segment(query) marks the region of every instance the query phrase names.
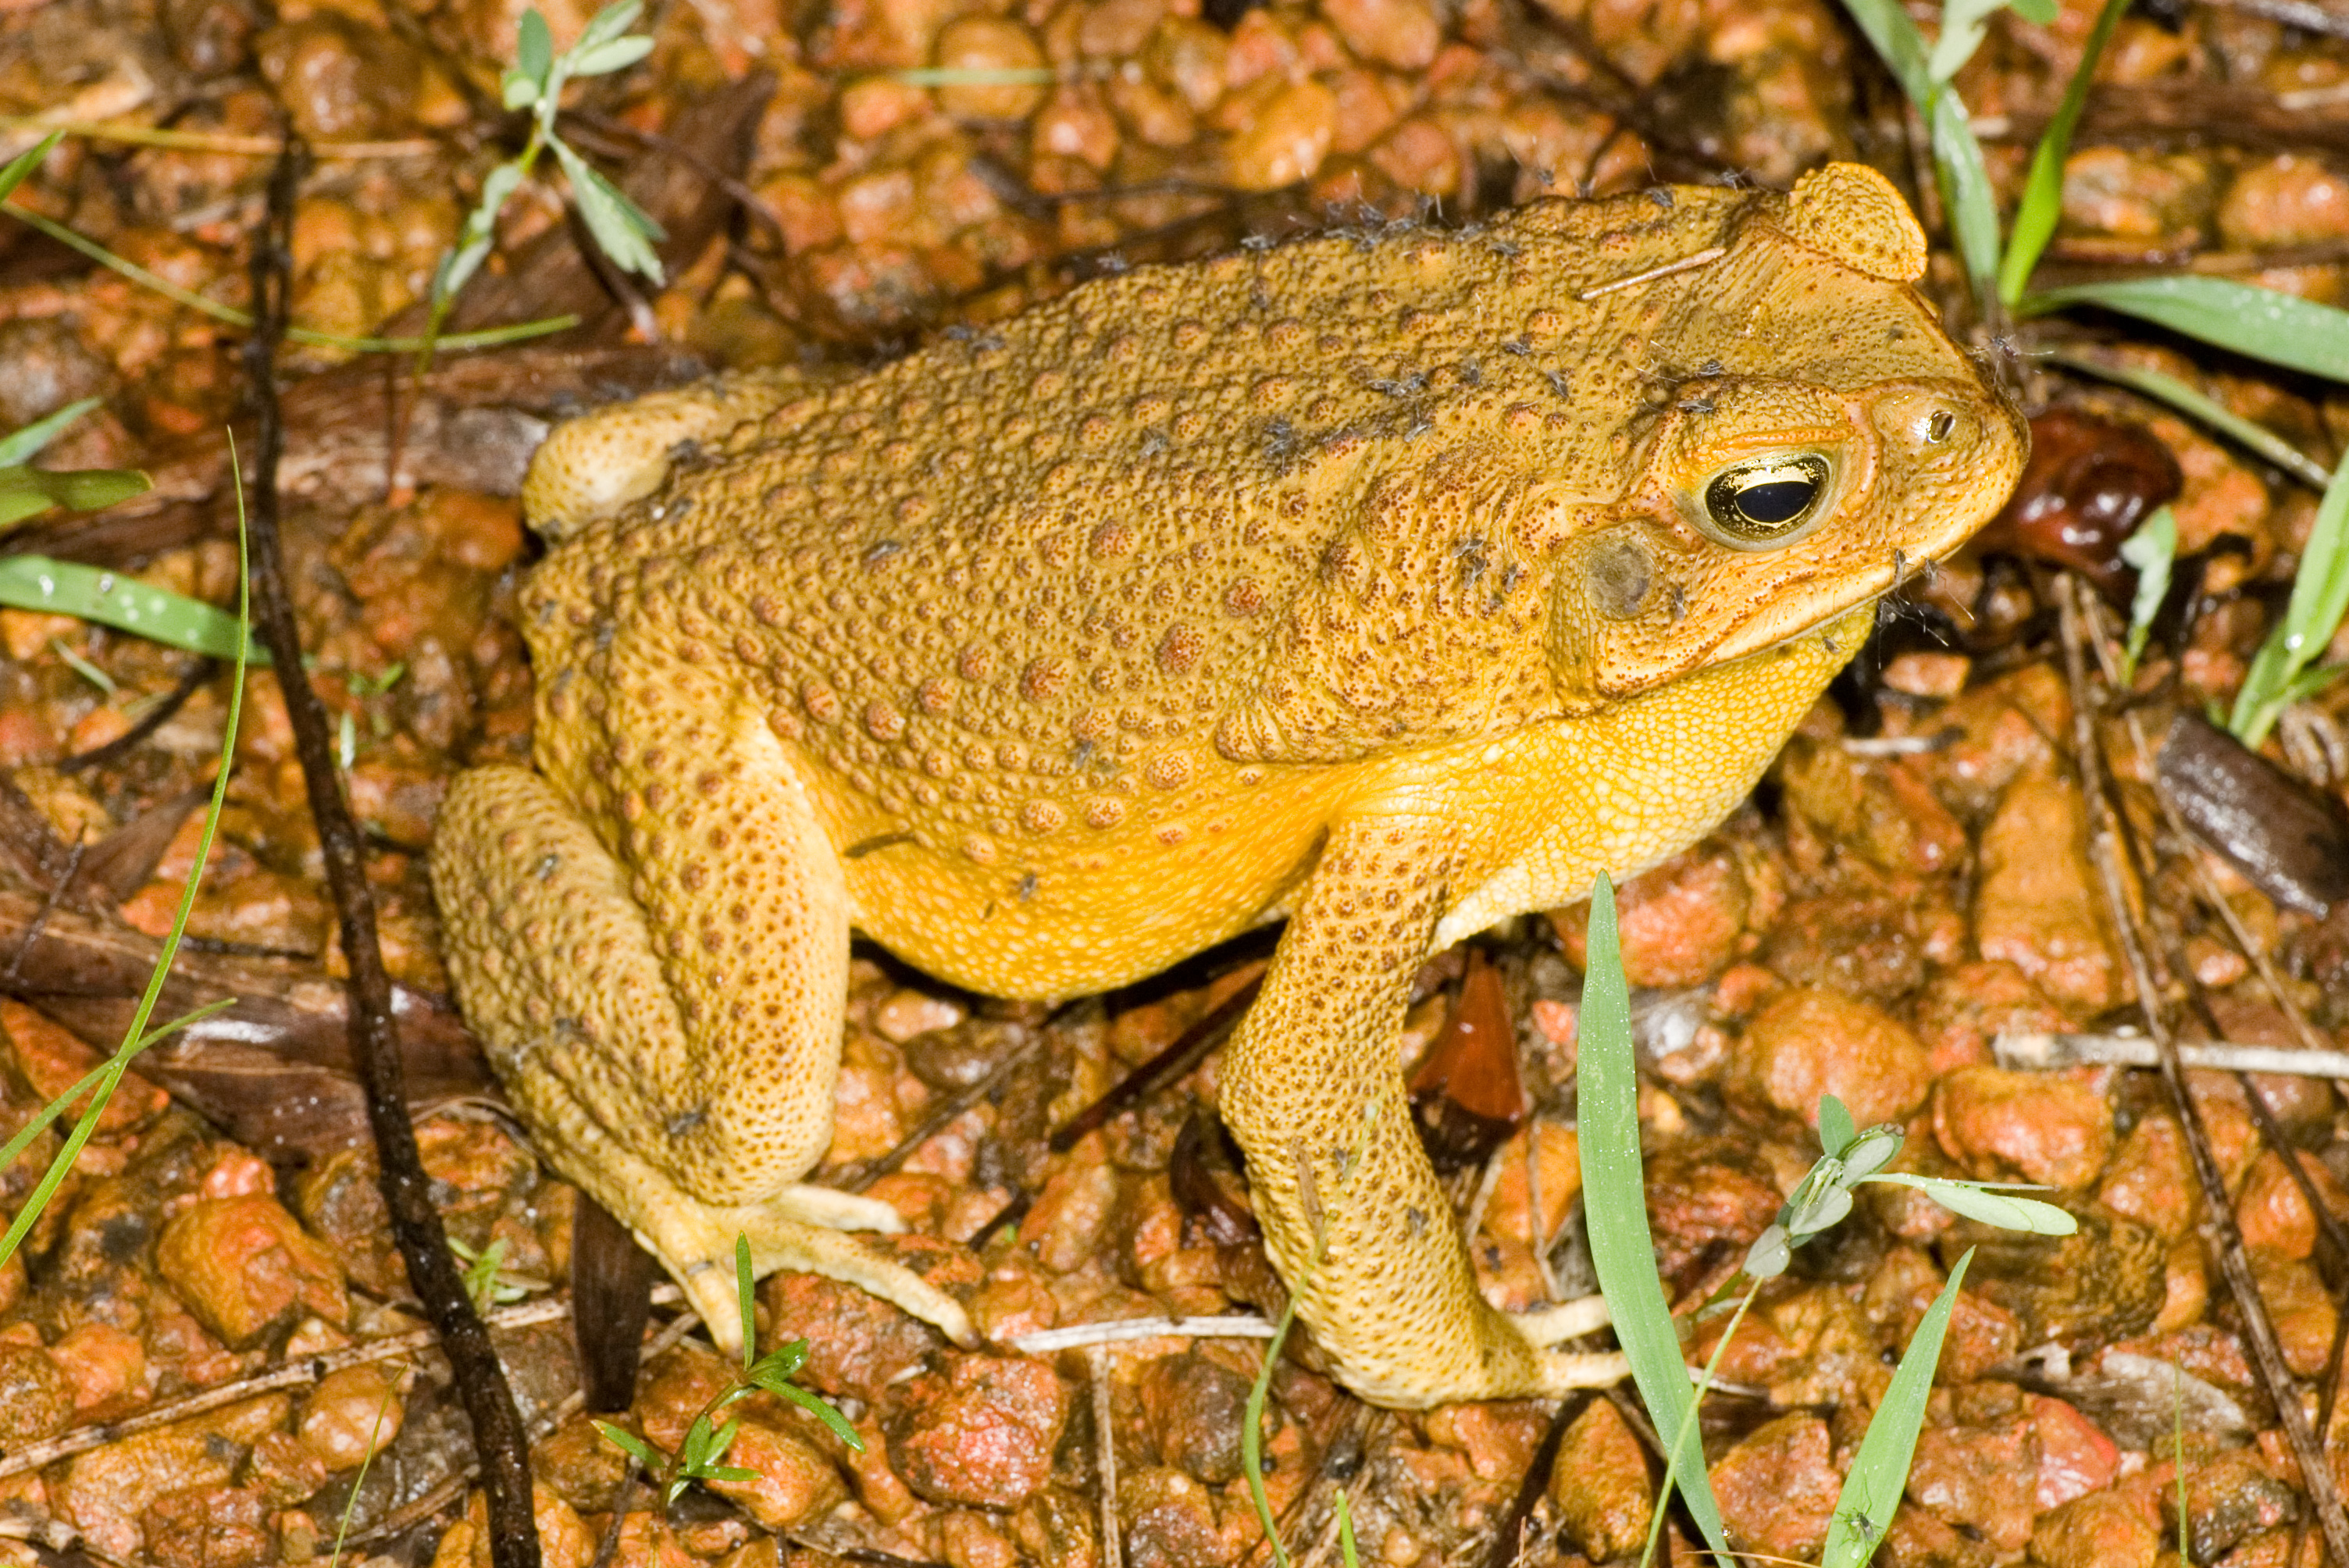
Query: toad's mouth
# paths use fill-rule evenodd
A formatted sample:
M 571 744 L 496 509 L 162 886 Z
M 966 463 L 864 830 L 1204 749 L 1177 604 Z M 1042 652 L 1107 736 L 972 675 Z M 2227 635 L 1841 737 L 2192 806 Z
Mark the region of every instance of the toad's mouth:
M 1766 651 L 1816 633 L 1847 616 L 1852 610 L 1896 591 L 1905 583 L 1927 574 L 1938 562 L 1952 552 L 1982 525 L 1971 520 L 1923 540 L 1915 553 L 1896 547 L 1885 557 L 1851 569 L 1831 571 L 1784 587 L 1745 621 L 1729 630 L 1706 658 L 1708 663 L 1727 662 Z

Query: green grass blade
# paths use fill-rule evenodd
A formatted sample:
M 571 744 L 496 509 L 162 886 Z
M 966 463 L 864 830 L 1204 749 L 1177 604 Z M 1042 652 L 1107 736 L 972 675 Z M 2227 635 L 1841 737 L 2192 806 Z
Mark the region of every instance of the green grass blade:
M 2173 274 L 2084 284 L 2027 294 L 2017 306 L 2018 315 L 2039 315 L 2077 305 L 2092 305 L 2135 316 L 2214 346 L 2269 363 L 2339 381 L 2349 380 L 2349 312 L 2276 291 L 2212 276 Z
M 2069 1235 L 2077 1232 L 2076 1219 L 2060 1207 L 2036 1200 L 2005 1197 L 1992 1188 L 2029 1184 L 1969 1182 L 1890 1171 L 1869 1178 L 1872 1182 L 1904 1186 L 1922 1192 L 1941 1206 L 1968 1218 L 2004 1229 L 2042 1235 Z
M 1953 88 L 1940 88 L 1928 117 L 1937 173 L 1954 243 L 1977 302 L 1987 312 L 1995 302 L 1999 265 L 1999 221 L 1996 199 L 1979 142 L 1972 132 L 1966 107 Z
M 1671 1455 L 1699 1445 L 1691 1378 L 1657 1270 L 1646 1211 L 1639 1133 L 1637 1075 L 1612 884 L 1602 874 L 1591 897 L 1586 975 L 1579 1025 L 1578 1123 L 1588 1245 L 1617 1335 L 1652 1421 Z M 1730 1550 L 1700 1452 L 1692 1452 L 1677 1480 L 1692 1516 L 1713 1551 L 1727 1558 Z
M 2261 459 L 2322 491 L 2332 477 L 2323 467 L 2270 429 L 2232 411 L 2182 380 L 2160 371 L 2113 362 L 2081 351 L 2059 348 L 2045 354 L 2047 361 L 2128 388 L 2167 405 L 2241 445 Z
M 13 1256 L 96 1129 L 111 1095 L 137 1053 L 184 1018 L 150 1036 L 148 1026 L 179 948 L 200 887 L 224 804 L 240 721 L 250 625 L 250 583 L 244 522 L 243 478 L 232 436 L 230 450 L 238 505 L 241 578 L 240 610 L 233 624 L 235 663 L 219 765 L 196 850 L 170 931 L 159 950 L 146 987 L 116 1055 L 97 1072 L 97 1091 L 41 1181 L 21 1206 L 0 1242 L 0 1264 Z M 0 561 L 1 569 L 14 561 Z
M 2258 747 L 2292 697 L 2296 677 L 2324 650 L 2349 608 L 2349 453 L 2345 453 L 2321 499 L 2285 611 L 2254 659 L 2230 718 L 2229 727 L 2246 746 Z
M 860 1435 L 841 1412 L 818 1395 L 794 1385 L 785 1385 L 771 1391 L 802 1407 L 823 1422 L 833 1434 L 854 1452 L 864 1452 L 865 1446 Z
M 102 403 L 102 398 L 92 397 L 73 402 L 0 439 L 0 468 L 20 465 L 28 461 L 66 428 Z
M 2022 198 L 2013 221 L 1999 276 L 1999 297 L 2012 309 L 2023 296 L 2031 274 L 2055 232 L 2061 213 L 2064 171 L 2075 131 L 2084 108 L 2095 67 L 2130 0 L 2105 0 L 2059 108 L 2036 145 Z
M 28 177 L 62 139 L 65 133 L 60 130 L 52 132 L 37 144 L 0 168 L 0 201 L 4 199 Z
M 1821 1562 L 1821 1568 L 1863 1568 L 1873 1555 L 1905 1487 L 1947 1326 L 1972 1253 L 1970 1249 L 1952 1272 L 1946 1285 L 1919 1326 L 1868 1427 L 1840 1493 Z
M 1278 1521 L 1272 1510 L 1263 1483 L 1262 1442 L 1262 1421 L 1272 1375 L 1287 1336 L 1294 1323 L 1299 1294 L 1292 1292 L 1277 1323 L 1244 1408 L 1244 1426 L 1242 1434 L 1243 1472 L 1256 1513 L 1270 1549 L 1275 1568 L 1288 1568 L 1289 1559 L 1279 1539 Z
M 33 611 L 67 614 L 113 626 L 170 645 L 224 659 L 238 658 L 257 666 L 268 663 L 267 654 L 241 631 L 239 619 L 208 603 L 140 582 L 123 573 L 37 555 L 23 554 L 0 558 L 0 604 Z

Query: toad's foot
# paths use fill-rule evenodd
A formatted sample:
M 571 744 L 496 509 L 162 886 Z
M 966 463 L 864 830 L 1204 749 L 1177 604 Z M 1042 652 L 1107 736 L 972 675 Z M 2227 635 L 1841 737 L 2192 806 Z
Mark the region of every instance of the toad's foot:
M 637 1239 L 677 1282 L 724 1355 L 739 1355 L 741 1336 L 736 1238 L 749 1240 L 754 1278 L 782 1269 L 820 1274 L 864 1290 L 933 1325 L 960 1346 L 975 1346 L 978 1337 L 962 1305 L 899 1261 L 843 1231 L 897 1233 L 905 1228 L 895 1210 L 876 1200 L 804 1184 L 792 1185 L 758 1202 L 729 1205 L 697 1200 L 635 1157 L 610 1146 L 599 1152 L 605 1176 L 592 1187 L 596 1199 L 629 1225 Z
M 1593 1295 L 1578 1300 L 1523 1313 L 1509 1315 L 1509 1320 L 1530 1343 L 1538 1346 L 1549 1346 L 1592 1332 L 1612 1322 L 1604 1295 Z
M 908 1267 L 843 1230 L 901 1233 L 905 1223 L 882 1200 L 796 1183 L 750 1204 L 718 1204 L 694 1196 L 582 1118 L 561 1118 L 564 1143 L 588 1143 L 583 1158 L 562 1162 L 596 1201 L 624 1222 L 672 1278 L 726 1356 L 742 1353 L 742 1301 L 735 1259 L 735 1236 L 750 1239 L 750 1265 L 756 1280 L 783 1269 L 840 1280 L 908 1311 L 964 1348 L 980 1342 L 962 1305 Z M 551 1109 L 540 1102 L 538 1119 Z

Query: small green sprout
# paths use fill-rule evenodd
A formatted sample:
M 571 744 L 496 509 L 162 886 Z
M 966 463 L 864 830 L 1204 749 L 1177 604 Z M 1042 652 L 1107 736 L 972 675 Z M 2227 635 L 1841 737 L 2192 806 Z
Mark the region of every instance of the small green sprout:
M 2132 603 L 2130 624 L 2124 646 L 2122 677 L 2124 686 L 2132 681 L 2155 617 L 2169 591 L 2177 546 L 2177 525 L 2170 507 L 2158 509 L 2119 548 L 2120 558 L 2139 574 Z
M 642 11 L 642 0 L 617 0 L 595 15 L 572 46 L 557 54 L 545 17 L 534 7 L 525 12 L 519 24 L 515 63 L 501 77 L 502 100 L 508 110 L 530 112 L 530 134 L 521 153 L 492 169 L 453 247 L 443 255 L 436 270 L 429 293 L 430 314 L 419 368 L 429 360 L 434 342 L 459 293 L 486 261 L 494 246 L 496 223 L 503 206 L 530 176 L 543 153 L 551 152 L 565 172 L 578 212 L 599 247 L 616 266 L 660 284 L 666 275 L 654 244 L 667 237 L 661 226 L 561 139 L 555 125 L 567 82 L 623 70 L 643 59 L 654 46 L 650 36 L 628 33 Z
M 98 511 L 148 490 L 152 483 L 142 471 L 109 469 L 50 470 L 30 468 L 30 459 L 84 416 L 101 405 L 102 399 L 90 397 L 73 403 L 0 439 L 0 531 L 52 510 Z M 0 197 L 15 184 L 0 170 Z
M 1708 1365 L 1693 1381 L 1657 1271 L 1647 1217 L 1630 1006 L 1612 883 L 1602 874 L 1591 899 L 1580 1032 L 1578 1093 L 1587 1230 L 1593 1264 L 1640 1393 L 1669 1457 L 1646 1552 L 1652 1558 L 1670 1495 L 1676 1487 L 1713 1551 L 1725 1561 L 1733 1557 L 1702 1458 L 1696 1414 L 1723 1355 L 1764 1282 L 1785 1272 L 1795 1249 L 1849 1215 L 1854 1188 L 1868 1182 L 1909 1186 L 1962 1216 L 2035 1234 L 2069 1234 L 2077 1222 L 2054 1205 L 2005 1195 L 2015 1184 L 1961 1181 L 1889 1171 L 1906 1137 L 1897 1123 L 1861 1129 L 1838 1098 L 1824 1095 L 1817 1107 L 1821 1154 L 1748 1251 L 1743 1272 L 1748 1283 Z M 1889 1389 L 1862 1439 L 1823 1559 L 1826 1568 L 1860 1568 L 1879 1531 L 1859 1529 L 1870 1497 L 1898 1497 L 1904 1484 L 1940 1345 L 1967 1264 L 1962 1259 L 1906 1348 Z
M 485 1249 L 477 1250 L 455 1237 L 450 1237 L 449 1247 L 464 1265 L 460 1278 L 477 1313 L 487 1314 L 492 1306 L 523 1299 L 533 1286 L 503 1273 L 508 1243 L 503 1238 L 494 1238 Z
M 602 1434 L 642 1467 L 663 1495 L 663 1508 L 669 1506 L 693 1483 L 754 1480 L 757 1471 L 722 1463 L 740 1429 L 740 1417 L 717 1421 L 729 1407 L 760 1391 L 805 1408 L 852 1451 L 863 1452 L 864 1439 L 836 1408 L 792 1381 L 805 1363 L 811 1348 L 805 1339 L 793 1340 L 761 1357 L 756 1350 L 756 1311 L 753 1263 L 748 1236 L 737 1235 L 736 1259 L 742 1338 L 741 1365 L 730 1382 L 696 1414 L 675 1456 L 611 1421 L 596 1420 L 594 1424 Z

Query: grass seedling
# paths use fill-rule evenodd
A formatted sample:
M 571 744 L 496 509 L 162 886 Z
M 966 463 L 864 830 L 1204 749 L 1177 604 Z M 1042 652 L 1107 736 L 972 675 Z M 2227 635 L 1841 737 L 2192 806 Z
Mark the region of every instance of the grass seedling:
M 807 1340 L 794 1340 L 761 1357 L 757 1353 L 755 1291 L 751 1253 L 747 1236 L 738 1235 L 736 1255 L 742 1340 L 741 1365 L 725 1387 L 709 1400 L 694 1418 L 674 1456 L 614 1423 L 596 1419 L 594 1424 L 604 1436 L 642 1466 L 661 1493 L 665 1509 L 694 1483 L 753 1480 L 758 1472 L 722 1462 L 740 1430 L 740 1418 L 717 1420 L 730 1407 L 756 1392 L 765 1392 L 805 1408 L 849 1449 L 861 1453 L 865 1446 L 853 1426 L 829 1403 L 791 1381 L 808 1358 Z
M 2060 221 L 2064 169 L 2096 66 L 2128 0 L 2106 0 L 2058 111 L 2036 145 L 2025 188 L 2000 259 L 1997 211 L 1978 143 L 1949 83 L 1981 41 L 1982 23 L 1998 8 L 1991 0 L 1944 0 L 1940 40 L 1930 49 L 1899 0 L 1843 0 L 1930 129 L 1938 181 L 1945 194 L 1952 235 L 1984 319 L 1995 323 L 2004 310 L 2027 319 L 2085 305 L 2127 315 L 2209 345 L 2282 367 L 2336 380 L 2349 379 L 2349 312 L 2277 291 L 2200 274 L 2175 273 L 2102 281 L 2032 293 L 2028 282 Z M 2349 458 L 2327 481 L 2301 455 L 2170 377 L 2065 356 L 2063 362 L 2154 396 L 2246 443 L 2296 475 L 2323 486 L 2319 519 L 2297 569 L 2290 605 L 2254 661 L 2230 717 L 2229 728 L 2248 746 L 2258 747 L 2285 707 L 2321 688 L 2336 672 L 2308 668 L 2349 614 Z M 2015 10 L 2043 26 L 2054 13 L 2039 11 L 2016 0 Z M 1996 260 L 1994 287 L 1986 280 L 1985 260 Z
M 418 375 L 427 370 L 442 326 L 459 294 L 494 248 L 496 223 L 504 205 L 531 174 L 543 154 L 552 153 L 566 175 L 574 206 L 598 247 L 618 267 L 660 284 L 665 273 L 653 245 L 666 237 L 660 226 L 566 143 L 556 131 L 563 91 L 569 81 L 623 70 L 641 60 L 654 47 L 651 37 L 628 32 L 643 10 L 641 0 L 618 0 L 595 15 L 571 47 L 556 53 L 545 17 L 534 7 L 524 13 L 518 26 L 515 64 L 501 77 L 502 98 L 506 109 L 531 112 L 530 131 L 522 151 L 491 170 L 453 247 L 442 256 L 431 283 L 429 323 L 418 351 Z
M 1854 1189 L 1869 1182 L 1910 1186 L 1959 1214 L 1987 1223 L 2038 1234 L 2069 1234 L 2076 1222 L 2054 1205 L 2006 1194 L 2021 1184 L 1967 1182 L 1887 1171 L 1906 1136 L 1896 1123 L 1859 1129 L 1839 1099 L 1823 1096 L 1817 1109 L 1822 1154 L 1787 1199 L 1775 1220 L 1752 1243 L 1743 1267 L 1748 1284 L 1711 1361 L 1693 1386 L 1654 1261 L 1647 1218 L 1639 1134 L 1637 1076 L 1612 886 L 1602 875 L 1592 894 L 1581 1016 L 1578 1088 L 1587 1231 L 1595 1269 L 1640 1393 L 1669 1457 L 1647 1547 L 1652 1557 L 1665 1509 L 1676 1487 L 1713 1553 L 1725 1561 L 1733 1556 L 1702 1462 L 1696 1409 L 1722 1355 L 1763 1283 L 1785 1272 L 1795 1248 L 1839 1222 L 1852 1211 Z M 1879 1531 L 1857 1529 L 1871 1499 L 1899 1496 L 1944 1332 L 1966 1264 L 1961 1262 L 1909 1345 L 1847 1477 L 1840 1507 L 1843 1522 L 1830 1529 L 1826 1568 L 1856 1568 L 1866 1562 Z
M 453 1236 L 448 1239 L 450 1249 L 464 1265 L 461 1275 L 464 1286 L 477 1314 L 486 1316 L 492 1307 L 525 1298 L 533 1286 L 503 1274 L 507 1247 L 504 1238 L 494 1238 L 486 1248 L 477 1250 Z
M 31 468 L 29 460 L 84 416 L 102 404 L 102 398 L 88 397 L 75 402 L 0 439 L 0 532 L 51 510 L 97 511 L 150 490 L 149 477 L 140 471 L 100 469 L 56 471 Z M 34 150 L 0 170 L 0 196 L 5 196 L 29 170 Z
M 2345 453 L 2323 496 L 2296 573 L 2287 605 L 2251 665 L 2229 719 L 2229 729 L 2248 747 L 2259 747 L 2285 708 L 2327 686 L 2349 666 L 2310 667 L 2331 641 L 2349 609 L 2349 453 Z
M 2171 510 L 2166 505 L 2157 510 L 2119 548 L 2120 558 L 2139 574 L 2131 606 L 2131 617 L 2122 656 L 2122 685 L 2131 683 L 2154 619 L 2169 590 L 2177 545 L 2177 525 Z
M 170 931 L 160 947 L 146 987 L 122 1041 L 113 1055 L 35 1115 L 0 1149 L 0 1171 L 10 1168 L 37 1135 L 88 1094 L 89 1099 L 48 1167 L 0 1239 L 0 1264 L 14 1255 L 98 1127 L 106 1108 L 134 1058 L 155 1041 L 234 1004 L 230 998 L 193 1011 L 151 1030 L 147 1027 L 184 934 L 220 820 L 233 764 L 240 717 L 250 616 L 250 574 L 241 571 L 240 607 L 236 621 L 235 666 L 216 774 L 196 850 Z M 240 565 L 245 565 L 245 523 L 243 478 L 231 438 L 232 474 L 238 499 Z

